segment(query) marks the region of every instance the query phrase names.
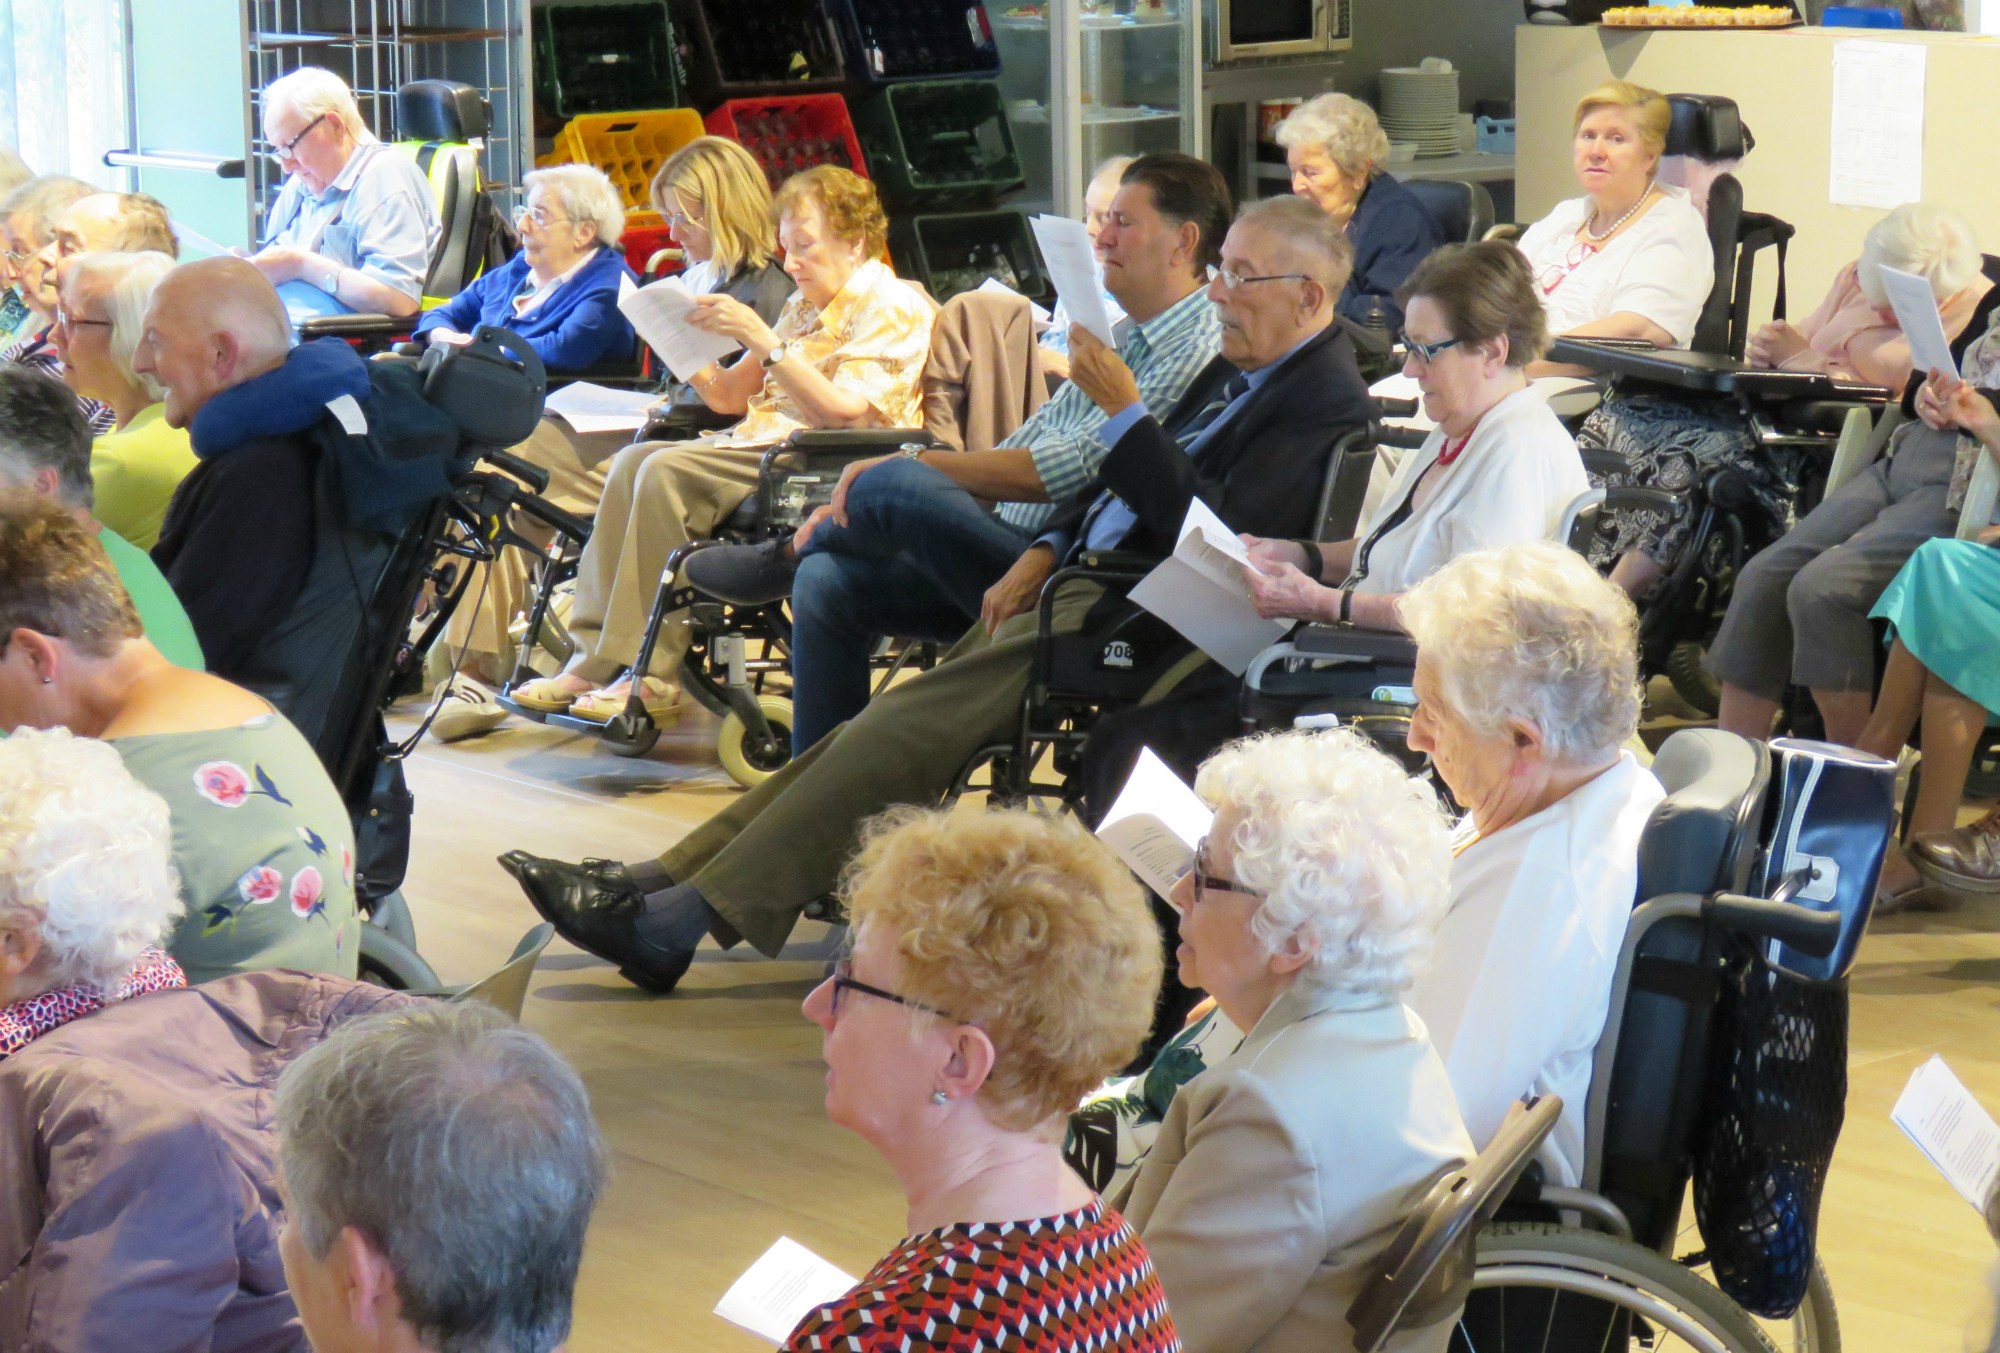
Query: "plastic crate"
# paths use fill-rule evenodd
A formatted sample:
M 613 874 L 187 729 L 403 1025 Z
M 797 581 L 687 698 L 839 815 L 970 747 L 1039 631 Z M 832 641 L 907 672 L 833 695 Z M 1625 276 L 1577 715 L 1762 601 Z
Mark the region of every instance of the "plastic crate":
M 627 227 L 662 227 L 664 219 L 653 209 L 649 190 L 652 179 L 668 158 L 707 131 L 700 116 L 690 109 L 663 109 L 586 115 L 572 119 L 556 137 L 553 154 L 538 160 L 538 164 L 580 163 L 592 165 L 603 171 L 620 193 L 627 212 Z
M 533 53 L 537 115 L 569 120 L 581 114 L 673 106 L 681 102 L 676 85 L 676 64 L 666 0 L 643 0 L 639 3 L 539 6 L 533 10 Z
M 833 0 L 846 44 L 849 70 L 860 81 L 877 85 L 906 80 L 997 75 L 1001 63 L 990 20 L 981 0 Z
M 844 99 L 838 94 L 807 94 L 798 96 L 730 100 L 708 114 L 705 121 L 708 132 L 737 140 L 760 163 L 774 189 L 794 173 L 829 162 L 867 177 L 866 162 Z
M 659 250 L 677 247 L 669 229 L 665 225 L 632 227 L 628 225 L 618 245 L 625 256 L 628 266 L 642 277 L 646 275 L 648 262 Z M 663 263 L 661 275 L 682 270 L 679 262 Z
M 690 104 L 705 109 L 735 98 L 838 89 L 845 84 L 847 72 L 836 28 L 823 0 L 758 0 L 754 6 L 739 0 L 672 0 L 677 76 Z
M 856 128 L 886 206 L 892 209 L 992 206 L 1001 194 L 1023 184 L 1022 170 L 997 82 L 972 79 L 899 84 L 885 87 L 855 110 Z
M 940 304 L 964 292 L 975 289 L 990 276 L 1032 298 L 1045 298 L 1052 292 L 1034 245 L 1027 217 L 1018 211 L 982 212 L 905 216 L 891 222 L 890 247 L 899 275 L 919 281 Z

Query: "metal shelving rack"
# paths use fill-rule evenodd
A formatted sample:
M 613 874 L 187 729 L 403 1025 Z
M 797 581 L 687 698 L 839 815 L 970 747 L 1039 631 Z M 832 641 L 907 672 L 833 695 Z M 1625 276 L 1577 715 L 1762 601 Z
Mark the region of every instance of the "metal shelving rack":
M 482 159 L 486 178 L 504 194 L 532 166 L 533 148 L 528 132 L 528 59 L 524 0 L 246 0 L 249 79 L 245 114 L 254 135 L 261 130 L 261 90 L 276 77 L 306 65 L 324 66 L 350 82 L 364 117 L 381 140 L 397 141 L 395 91 L 402 83 L 425 78 L 453 79 L 479 87 L 492 101 L 492 120 Z M 281 181 L 275 162 L 265 152 L 253 156 L 248 169 L 254 214 L 261 220 Z M 271 150 L 259 137 L 254 147 L 259 153 Z

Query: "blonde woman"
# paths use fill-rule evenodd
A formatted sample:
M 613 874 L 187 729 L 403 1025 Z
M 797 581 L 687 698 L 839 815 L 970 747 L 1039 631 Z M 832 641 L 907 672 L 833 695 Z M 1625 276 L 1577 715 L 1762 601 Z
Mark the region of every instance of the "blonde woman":
M 1354 250 L 1354 270 L 1335 307 L 1343 316 L 1361 322 L 1399 328 L 1403 313 L 1396 295 L 1416 266 L 1441 243 L 1438 227 L 1413 194 L 1385 170 L 1390 145 L 1371 107 L 1347 95 L 1329 92 L 1294 110 L 1276 129 L 1276 139 L 1285 149 L 1294 193 L 1310 200 L 1343 227 Z

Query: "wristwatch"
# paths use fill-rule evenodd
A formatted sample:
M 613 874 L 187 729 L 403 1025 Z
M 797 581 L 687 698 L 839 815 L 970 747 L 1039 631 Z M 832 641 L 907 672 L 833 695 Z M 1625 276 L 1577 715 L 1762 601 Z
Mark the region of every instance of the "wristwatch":
M 899 447 L 898 454 L 904 458 L 920 461 L 927 447 L 914 443 L 908 443 Z
M 762 360 L 761 365 L 764 369 L 769 370 L 786 360 L 790 355 L 787 345 L 781 342 L 770 350 Z

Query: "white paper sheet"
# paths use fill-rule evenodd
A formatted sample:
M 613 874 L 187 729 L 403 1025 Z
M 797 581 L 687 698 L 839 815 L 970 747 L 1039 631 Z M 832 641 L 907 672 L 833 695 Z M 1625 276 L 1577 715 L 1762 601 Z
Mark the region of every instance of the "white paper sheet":
M 724 1294 L 713 1313 L 777 1345 L 782 1345 L 802 1318 L 817 1307 L 837 1300 L 855 1287 L 857 1280 L 788 1237 L 780 1237 Z
M 678 277 L 668 277 L 643 287 L 621 292 L 618 307 L 638 333 L 680 381 L 687 381 L 707 366 L 741 349 L 737 341 L 693 328 L 686 321 L 695 299 Z
M 645 423 L 648 411 L 659 401 L 647 392 L 615 389 L 584 382 L 574 382 L 548 395 L 544 407 L 547 413 L 559 417 L 578 433 L 635 431 Z
M 1104 301 L 1102 278 L 1087 231 L 1081 222 L 1061 217 L 1038 215 L 1030 221 L 1044 262 L 1071 322 L 1086 329 L 1108 346 L 1116 347 L 1116 332 Z
M 1963 1085 L 1940 1056 L 1934 1056 L 1916 1070 L 1892 1110 L 1891 1117 L 1953 1187 L 1982 1213 L 2000 1170 L 2000 1127 Z
M 1195 852 L 1213 821 L 1213 813 L 1150 748 L 1143 748 L 1132 773 L 1095 833 L 1158 895 L 1170 901 L 1174 884 L 1192 867 Z
M 214 257 L 228 256 L 232 251 L 227 247 L 176 221 L 170 224 L 170 228 L 184 255 L 190 251 L 201 256 Z
M 1288 621 L 1258 617 L 1240 570 L 1248 558 L 1233 535 L 1198 497 L 1192 502 L 1177 539 L 1174 554 L 1155 567 L 1130 593 L 1130 599 L 1161 619 L 1234 674 L 1241 675 L 1258 653 L 1278 640 L 1291 627 Z
M 1028 300 L 1034 334 L 1039 335 L 1050 327 L 1053 321 L 1051 312 L 1033 301 Z M 987 277 L 976 290 L 1007 296 L 1020 296 L 1019 292 L 993 277 Z
M 1921 44 L 1850 40 L 1834 44 L 1828 200 L 1833 204 L 1887 209 L 1922 199 L 1927 48 Z
M 1935 296 L 1929 281 L 1918 275 L 1882 266 L 1879 270 L 1883 286 L 1904 336 L 1908 337 L 1918 372 L 1942 370 L 1956 375 L 1957 365 L 1952 359 L 1949 342 L 1944 332 Z

